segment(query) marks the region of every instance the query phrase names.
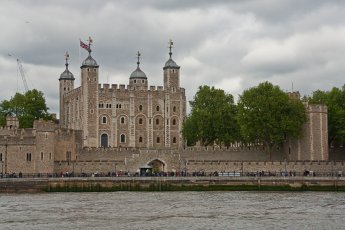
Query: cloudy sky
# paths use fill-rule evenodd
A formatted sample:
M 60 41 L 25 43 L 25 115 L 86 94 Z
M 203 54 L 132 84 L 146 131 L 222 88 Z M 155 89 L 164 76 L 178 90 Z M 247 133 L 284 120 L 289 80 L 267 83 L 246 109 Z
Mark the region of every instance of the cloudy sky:
M 242 91 L 264 81 L 269 81 L 286 91 L 297 90 L 303 95 L 309 95 L 317 89 L 328 90 L 334 87 L 341 87 L 345 82 L 345 1 L 329 0 L 212 0 L 127 0 L 108 1 L 64 0 L 55 1 L 45 0 L 0 0 L 0 100 L 9 99 L 16 91 L 23 92 L 23 84 L 17 68 L 16 57 L 22 60 L 29 88 L 36 88 L 44 92 L 51 112 L 58 113 L 58 77 L 64 70 L 64 54 L 67 50 L 70 54 L 70 70 L 76 77 L 75 85 L 80 86 L 80 64 L 87 55 L 87 51 L 79 49 L 79 37 L 86 42 L 89 35 L 94 39 L 93 56 L 100 66 L 100 83 L 127 84 L 130 74 L 136 67 L 135 55 L 138 50 L 142 53 L 141 68 L 149 78 L 149 85 L 162 85 L 163 66 L 168 57 L 167 43 L 170 38 L 174 41 L 173 59 L 181 66 L 181 85 L 186 89 L 188 101 L 192 99 L 199 85 L 210 85 L 221 88 L 237 97 Z

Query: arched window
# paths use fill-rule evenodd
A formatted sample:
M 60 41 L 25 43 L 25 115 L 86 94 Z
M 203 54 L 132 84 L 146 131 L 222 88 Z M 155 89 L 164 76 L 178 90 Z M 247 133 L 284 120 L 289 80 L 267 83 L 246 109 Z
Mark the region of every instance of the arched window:
M 143 119 L 141 118 L 139 118 L 139 124 L 143 124 Z
M 139 105 L 139 111 L 142 111 L 143 110 L 143 106 L 141 105 Z
M 160 137 L 157 137 L 156 139 L 156 143 L 160 143 Z
M 173 112 L 176 112 L 176 106 L 173 107 Z
M 156 125 L 159 125 L 159 119 L 157 117 L 156 121 Z
M 41 152 L 41 156 L 40 157 L 42 161 L 44 157 L 44 156 L 43 152 Z
M 176 125 L 176 119 L 173 119 L 173 125 Z
M 107 118 L 108 117 L 104 116 L 102 118 L 102 124 L 106 124 L 107 122 Z
M 173 137 L 173 143 L 176 143 L 176 137 Z
M 159 111 L 160 109 L 160 107 L 158 106 L 156 106 L 156 111 Z
M 120 143 L 125 143 L 126 141 L 126 136 L 123 134 L 121 134 L 120 139 Z
M 101 147 L 105 148 L 108 147 L 108 135 L 104 133 L 104 134 L 101 135 Z
M 139 139 L 139 143 L 142 143 L 143 139 L 140 135 Z
M 123 117 L 120 118 L 120 123 L 123 124 L 125 123 L 125 118 Z

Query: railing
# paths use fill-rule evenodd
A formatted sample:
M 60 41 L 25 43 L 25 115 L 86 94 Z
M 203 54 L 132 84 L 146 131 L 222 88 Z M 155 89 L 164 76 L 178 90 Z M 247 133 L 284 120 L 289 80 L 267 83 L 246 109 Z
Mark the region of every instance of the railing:
M 345 176 L 345 174 L 341 171 L 334 172 L 326 171 L 306 171 L 301 172 L 291 171 L 284 172 L 286 171 L 273 172 L 269 171 L 243 172 L 239 171 L 217 172 L 218 171 L 212 172 L 199 171 L 191 172 L 184 171 L 176 172 L 161 172 L 155 173 L 142 171 L 141 173 L 137 172 L 130 172 L 122 171 L 103 173 L 96 172 L 94 173 L 75 173 L 71 172 L 51 173 L 14 173 L 6 174 L 0 173 L 0 179 L 3 178 L 48 178 L 71 177 L 140 177 L 204 177 L 341 177 Z

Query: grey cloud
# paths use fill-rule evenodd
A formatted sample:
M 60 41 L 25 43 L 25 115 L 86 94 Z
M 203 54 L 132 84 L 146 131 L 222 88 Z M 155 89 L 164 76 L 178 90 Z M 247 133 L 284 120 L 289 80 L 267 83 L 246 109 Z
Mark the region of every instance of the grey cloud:
M 0 42 L 0 99 L 7 99 L 14 94 L 17 87 L 16 66 L 6 53 L 13 53 L 21 58 L 33 85 L 44 92 L 52 112 L 58 112 L 58 77 L 64 69 L 64 52 L 70 51 L 70 69 L 76 77 L 75 85 L 79 86 L 80 63 L 88 54 L 79 48 L 79 37 L 85 41 L 89 35 L 94 38 L 93 56 L 100 65 L 100 77 L 101 83 L 127 84 L 129 75 L 136 67 L 135 55 L 138 50 L 142 52 L 141 67 L 148 77 L 150 85 L 163 85 L 162 68 L 168 57 L 167 40 L 173 38 L 175 45 L 172 58 L 181 66 L 181 83 L 187 93 L 187 100 L 191 100 L 199 85 L 207 84 L 222 87 L 236 97 L 242 90 L 267 80 L 279 85 L 285 90 L 291 90 L 291 82 L 304 94 L 308 94 L 317 89 L 325 89 L 335 86 L 339 87 L 343 85 L 345 47 L 344 43 L 345 33 L 344 20 L 345 3 L 338 1 L 308 0 L 304 1 L 294 0 L 274 0 L 214 1 L 198 0 L 184 1 L 180 0 L 116 1 L 49 1 L 2 1 L 0 12 L 0 24 L 2 31 Z

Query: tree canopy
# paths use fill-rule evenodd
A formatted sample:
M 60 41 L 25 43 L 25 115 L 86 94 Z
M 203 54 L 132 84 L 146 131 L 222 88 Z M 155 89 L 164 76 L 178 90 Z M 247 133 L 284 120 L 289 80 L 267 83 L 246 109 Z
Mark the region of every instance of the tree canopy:
M 270 82 L 264 82 L 257 86 L 244 91 L 239 100 L 237 117 L 241 130 L 242 138 L 248 142 L 262 142 L 270 153 L 273 146 L 281 144 L 285 140 L 286 136 L 296 137 L 300 136 L 303 125 L 307 120 L 305 108 L 301 101 L 296 99 L 290 99 L 288 95 L 277 86 L 273 86 Z
M 207 86 L 200 86 L 192 102 L 190 100 L 191 112 L 183 124 L 182 133 L 188 145 L 192 145 L 199 141 L 203 146 L 211 145 L 215 143 L 228 146 L 239 139 L 239 129 L 236 118 L 236 106 L 234 102 L 232 94 L 227 94 L 222 90 Z
M 6 116 L 17 116 L 19 120 L 20 126 L 22 128 L 28 128 L 33 127 L 33 121 L 40 118 L 47 119 L 51 119 L 51 116 L 49 115 L 44 96 L 42 92 L 35 89 L 26 92 L 25 94 L 17 93 L 9 100 L 5 100 L 0 103 L 0 125 L 3 126 L 6 124 Z
M 312 96 L 308 97 L 309 103 L 316 104 L 323 104 L 327 105 L 328 111 L 328 127 L 329 143 L 336 141 L 345 141 L 345 85 L 340 89 L 335 87 L 329 91 L 324 91 L 318 90 L 313 92 Z

